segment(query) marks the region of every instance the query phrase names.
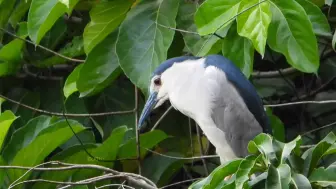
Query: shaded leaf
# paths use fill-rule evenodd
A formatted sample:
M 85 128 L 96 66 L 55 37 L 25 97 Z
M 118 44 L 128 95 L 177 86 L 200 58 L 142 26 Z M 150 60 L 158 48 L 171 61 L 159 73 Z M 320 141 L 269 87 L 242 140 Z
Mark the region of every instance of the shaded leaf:
M 73 132 L 69 129 L 69 125 L 65 120 L 61 120 L 54 123 L 47 128 L 42 131 L 29 145 L 19 151 L 14 158 L 11 165 L 30 166 L 34 166 L 40 163 L 54 150 L 73 136 Z M 16 180 L 18 178 L 26 172 L 25 170 L 9 170 L 8 173 L 12 181 Z M 83 130 L 85 128 L 77 122 L 70 120 L 68 121 L 72 127 L 74 132 L 77 133 Z M 29 173 L 20 180 L 24 180 L 29 177 Z
M 251 175 L 251 172 L 254 167 L 257 160 L 258 156 L 251 156 L 247 158 L 243 160 L 242 160 L 236 173 L 235 186 L 235 188 L 240 189 L 238 188 L 243 188 L 244 184 L 249 180 L 249 176 Z
M 10 16 L 11 15 L 15 5 L 16 1 L 12 0 L 5 0 L 1 3 L 1 0 L 0 2 L 0 28 L 4 28 L 6 25 Z M 2 42 L 2 39 L 3 33 L 4 32 L 0 31 L 0 42 Z M 1 71 L 1 67 L 0 69 Z
M 268 38 L 268 43 L 271 48 L 275 51 L 284 54 L 289 64 L 300 71 L 309 73 L 316 72 L 319 66 L 319 58 L 316 38 L 314 34 L 312 26 L 309 20 L 307 15 L 302 7 L 294 0 L 288 0 L 284 1 L 271 1 L 271 9 L 273 14 L 271 23 L 269 27 Z
M 148 149 L 152 148 L 159 143 L 168 137 L 163 131 L 157 130 L 153 130 L 155 131 L 148 132 L 140 135 L 140 142 L 141 146 L 140 153 L 141 157 L 143 158 L 148 151 L 144 148 L 148 148 Z M 126 143 L 121 146 L 119 152 L 118 157 L 121 159 L 128 158 L 132 158 L 137 156 L 137 151 L 136 142 L 135 138 L 132 139 L 127 141 Z
M 295 189 L 312 189 L 310 182 L 304 175 L 296 173 L 293 174 L 291 179 L 292 179 L 291 183 L 292 183 Z
M 32 119 L 25 125 L 14 132 L 4 150 L 3 156 L 6 161 L 10 163 L 11 163 L 16 154 L 22 149 L 31 144 L 34 140 L 42 131 L 50 126 L 51 121 L 51 117 L 42 115 L 40 116 Z
M 3 144 L 6 138 L 7 134 L 8 131 L 14 120 L 18 118 L 9 110 L 7 110 L 2 113 L 1 112 L 0 119 L 0 149 L 4 148 L 3 147 Z
M 77 3 L 80 0 L 74 0 L 70 1 L 69 9 L 62 3 L 58 0 L 32 0 L 31 6 L 29 10 L 28 17 L 28 28 L 29 36 L 31 40 L 38 44 L 39 44 L 41 40 L 44 36 L 52 27 L 58 19 L 60 17 L 66 12 L 70 12 Z
M 133 4 L 134 0 L 115 0 L 113 1 L 101 2 L 91 9 L 90 14 L 91 22 L 85 27 L 83 35 L 84 39 L 84 48 L 87 55 L 90 51 L 106 37 L 117 28 L 119 24 L 123 21 L 126 16 L 126 14 L 132 4 Z
M 319 168 L 313 171 L 309 177 L 310 182 L 316 185 L 320 186 L 325 187 L 329 186 L 336 187 L 336 164 L 332 164 L 332 165 L 325 169 L 326 168 Z
M 167 184 L 174 175 L 182 168 L 183 164 L 183 160 L 167 158 L 159 155 L 155 155 L 145 159 L 142 164 L 142 174 L 147 178 L 148 178 L 159 186 L 163 186 Z M 181 154 L 170 152 L 172 153 L 166 153 L 166 155 L 174 156 L 177 157 L 181 156 Z
M 79 76 L 80 71 L 84 64 L 80 64 L 75 68 L 67 78 L 67 79 L 63 88 L 63 92 L 65 97 L 67 98 L 72 94 L 77 91 L 78 91 L 77 86 L 77 80 Z
M 10 24 L 15 28 L 22 18 L 24 17 L 28 10 L 30 6 L 32 0 L 20 0 L 20 1 L 15 7 L 15 8 L 12 13 L 9 19 Z
M 111 135 L 100 145 L 85 145 L 86 150 L 95 157 L 104 160 L 112 160 L 116 159 L 120 144 L 123 139 L 125 134 L 128 130 L 126 126 L 120 126 L 112 131 Z M 61 152 L 53 157 L 51 159 L 68 163 L 87 164 L 95 164 L 105 166 L 112 168 L 114 164 L 113 162 L 104 162 L 93 159 L 86 154 L 83 150 L 83 146 L 79 145 L 78 146 L 74 146 L 66 150 Z M 94 170 L 75 170 L 65 171 L 60 174 L 56 172 L 45 172 L 42 176 L 42 178 L 51 180 L 64 181 L 68 179 L 68 178 L 72 178 L 73 181 L 86 178 L 95 176 L 102 173 L 100 171 Z M 53 184 L 40 183 L 35 185 L 35 187 L 43 189 L 48 188 L 54 188 Z
M 240 0 L 230 0 L 226 1 L 220 0 L 208 0 L 203 3 L 202 3 L 195 14 L 195 23 L 198 29 L 199 34 L 201 35 L 205 35 L 215 33 L 218 29 L 230 24 L 235 19 L 231 19 L 238 13 L 239 3 L 240 5 Z
M 227 36 L 223 39 L 222 47 L 222 51 L 223 55 L 232 61 L 244 74 L 248 79 L 253 70 L 254 49 L 251 42 L 246 38 L 242 37 L 237 34 L 236 24 L 233 24 L 233 25 L 230 29 Z
M 272 165 L 271 164 L 268 170 L 268 174 L 266 180 L 266 189 L 285 189 L 289 188 L 290 179 L 291 179 L 290 167 L 286 164 L 281 164 L 278 169 Z
M 239 35 L 247 38 L 251 40 L 256 50 L 264 57 L 268 28 L 271 21 L 272 14 L 270 10 L 270 3 L 267 1 L 264 2 L 260 0 L 242 0 L 239 7 L 238 12 L 246 11 L 237 17 L 237 30 Z
M 271 109 L 269 108 L 268 107 L 266 112 L 268 117 L 269 117 L 272 129 L 272 134 L 275 139 L 279 141 L 284 142 L 285 140 L 285 130 L 283 122 L 276 116 L 273 114 Z
M 0 76 L 8 75 L 13 73 L 16 72 L 19 67 L 20 61 L 22 57 L 21 56 L 21 51 L 25 43 L 21 40 L 19 39 L 15 39 L 10 42 L 2 47 L 0 50 L 0 61 L 1 59 L 2 63 L 0 63 Z
M 312 25 L 314 33 L 321 36 L 331 36 L 331 31 L 330 26 L 326 17 L 318 6 L 317 6 L 309 0 L 296 0 L 305 10 Z
M 142 1 L 137 5 L 135 9 L 131 9 L 126 18 L 121 25 L 118 39 L 116 47 L 116 51 L 120 62 L 120 66 L 133 83 L 141 89 L 145 93 L 147 93 L 148 83 L 151 75 L 155 68 L 167 58 L 167 51 L 172 42 L 175 32 L 167 27 L 176 28 L 175 18 L 178 10 L 179 0 L 162 1 L 150 0 L 146 1 Z M 159 25 L 161 25 L 167 26 L 165 27 Z
M 312 148 L 304 154 L 302 155 L 305 157 L 304 160 L 304 167 L 303 171 L 304 175 L 308 176 L 313 170 L 317 166 L 321 159 L 328 150 L 333 143 L 335 143 L 336 139 L 336 136 L 331 132 L 322 140 L 314 147 Z
M 99 92 L 109 85 L 120 73 L 122 71 L 119 69 L 118 58 L 115 52 L 115 46 L 118 34 L 117 30 L 108 36 L 98 45 L 91 51 L 86 59 L 84 64 L 79 73 L 76 86 L 80 93 L 80 97 L 88 96 L 93 95 Z

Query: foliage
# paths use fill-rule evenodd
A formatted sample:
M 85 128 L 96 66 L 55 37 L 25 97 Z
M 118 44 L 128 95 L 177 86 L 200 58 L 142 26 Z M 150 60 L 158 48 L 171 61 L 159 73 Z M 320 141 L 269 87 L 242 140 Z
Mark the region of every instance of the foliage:
M 138 153 L 135 128 L 138 114 L 141 110 L 147 95 L 149 79 L 153 70 L 163 61 L 169 58 L 184 55 L 205 56 L 211 54 L 222 54 L 234 62 L 254 85 L 266 104 L 308 99 L 313 100 L 336 99 L 334 78 L 336 74 L 335 54 L 336 33 L 332 33 L 335 29 L 335 1 L 329 0 L 110 0 L 0 0 L 0 94 L 18 103 L 0 97 L 0 135 L 0 165 L 34 166 L 50 160 L 57 160 L 69 163 L 96 164 L 122 171 L 137 173 L 139 169 L 137 161 L 132 159 L 140 155 L 140 165 L 143 175 L 149 178 L 159 186 L 204 176 L 189 188 L 308 188 L 335 187 L 335 137 L 331 126 L 321 127 L 336 121 L 334 104 L 314 104 L 267 109 L 273 131 L 273 137 L 261 133 L 249 145 L 250 156 L 234 160 L 218 167 L 218 159 L 185 159 L 181 157 L 200 156 L 204 153 L 214 154 L 205 136 L 198 137 L 187 117 L 172 109 L 160 123 L 157 129 L 140 134 L 140 149 Z M 62 172 L 31 172 L 20 178 L 26 171 L 13 169 L 0 169 L 0 188 L 7 188 L 14 180 L 43 179 L 72 182 L 104 174 L 100 171 L 70 170 Z M 21 188 L 54 188 L 55 184 L 27 183 Z M 163 107 L 154 113 L 148 123 L 153 126 L 165 112 Z M 86 186 L 87 188 L 115 183 L 109 180 Z M 109 160 L 109 163 L 91 158 L 88 153 L 101 160 Z M 99 112 L 106 113 L 98 117 L 91 114 Z M 224 177 L 233 174 L 230 180 L 223 181 Z M 313 145 L 309 148 L 299 149 L 304 145 Z M 140 89 L 142 94 L 135 91 L 135 87 Z M 72 116 L 63 116 L 63 112 Z M 252 174 L 256 174 L 255 178 L 250 178 Z

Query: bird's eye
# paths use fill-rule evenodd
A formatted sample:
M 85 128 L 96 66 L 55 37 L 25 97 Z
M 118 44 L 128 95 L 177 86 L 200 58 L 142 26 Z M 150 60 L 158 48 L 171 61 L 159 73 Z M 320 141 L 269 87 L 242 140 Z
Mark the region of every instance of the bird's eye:
M 161 79 L 160 78 L 156 78 L 154 81 L 154 83 L 156 86 L 160 86 L 161 84 Z

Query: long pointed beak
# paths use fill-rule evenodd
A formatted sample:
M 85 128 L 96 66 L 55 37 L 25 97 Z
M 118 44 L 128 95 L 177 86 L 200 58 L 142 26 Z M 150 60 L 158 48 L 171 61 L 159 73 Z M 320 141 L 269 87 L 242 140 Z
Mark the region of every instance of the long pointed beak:
M 157 98 L 157 92 L 152 92 L 154 93 L 151 93 L 146 103 L 139 119 L 138 126 L 139 130 L 142 125 L 143 127 L 143 125 L 145 121 L 149 116 L 151 112 L 154 108 L 158 101 Z

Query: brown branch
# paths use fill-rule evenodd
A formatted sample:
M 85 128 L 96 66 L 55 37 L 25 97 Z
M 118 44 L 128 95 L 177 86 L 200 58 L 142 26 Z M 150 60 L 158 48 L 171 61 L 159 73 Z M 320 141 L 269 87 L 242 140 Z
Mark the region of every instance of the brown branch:
M 258 72 L 253 72 L 251 76 L 254 78 L 270 78 L 279 77 L 280 75 L 279 71 L 269 71 L 265 72 L 257 71 Z M 294 68 L 291 67 L 289 68 L 282 69 L 280 70 L 283 75 L 290 75 L 298 72 L 299 71 Z

